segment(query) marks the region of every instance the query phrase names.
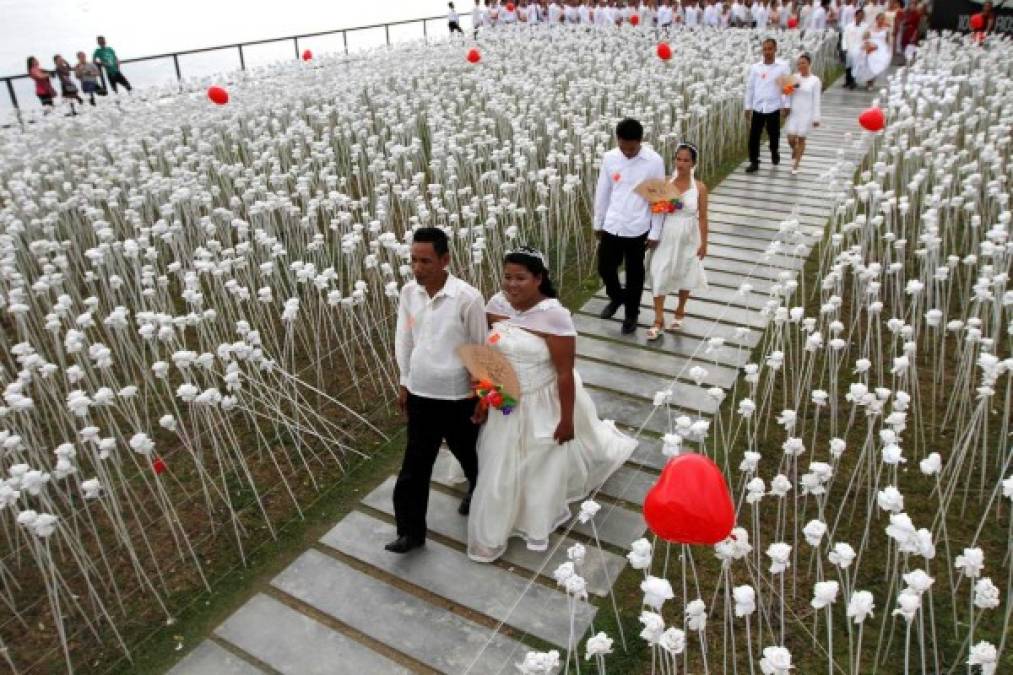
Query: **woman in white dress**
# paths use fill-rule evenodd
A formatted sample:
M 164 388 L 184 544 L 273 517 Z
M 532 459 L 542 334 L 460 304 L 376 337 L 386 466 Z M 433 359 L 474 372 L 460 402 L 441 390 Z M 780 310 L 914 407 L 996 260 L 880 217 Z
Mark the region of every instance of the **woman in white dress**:
M 793 175 L 797 174 L 799 165 L 805 150 L 806 138 L 811 129 L 819 126 L 821 114 L 821 81 L 811 70 L 811 57 L 807 54 L 801 54 L 797 62 L 797 80 L 790 98 L 790 112 L 785 125 L 788 143 L 792 151 L 793 164 L 791 171 Z
M 681 329 L 690 293 L 707 289 L 706 276 L 702 262 L 707 253 L 708 223 L 707 213 L 708 195 L 706 186 L 693 175 L 699 153 L 693 144 L 684 143 L 677 146 L 675 158 L 675 176 L 670 181 L 681 194 L 676 210 L 667 215 L 663 224 L 660 242 L 651 254 L 650 271 L 656 323 L 647 331 L 647 340 L 660 339 L 664 326 L 664 305 L 667 294 L 678 292 L 678 302 L 673 321 L 667 329 L 670 333 Z
M 486 308 L 492 330 L 486 342 L 508 358 L 519 379 L 521 392 L 517 407 L 505 415 L 497 409 L 484 411 L 487 417 L 478 441 L 479 477 L 471 502 L 468 529 L 468 556 L 478 562 L 490 562 L 502 556 L 512 535 L 522 537 L 531 550 L 546 550 L 550 534 L 571 517 L 569 503 L 584 499 L 630 457 L 638 442 L 618 431 L 613 424 L 600 421 L 594 405 L 574 369 L 576 331 L 569 312 L 556 299 L 542 253 L 525 247 L 509 253 L 504 260 L 503 290 L 491 298 Z
M 871 89 L 877 77 L 886 71 L 892 60 L 892 50 L 891 46 L 892 36 L 885 14 L 881 13 L 876 16 L 874 25 L 857 45 L 853 46 L 849 55 L 853 77 L 860 84 L 865 83 L 867 89 Z

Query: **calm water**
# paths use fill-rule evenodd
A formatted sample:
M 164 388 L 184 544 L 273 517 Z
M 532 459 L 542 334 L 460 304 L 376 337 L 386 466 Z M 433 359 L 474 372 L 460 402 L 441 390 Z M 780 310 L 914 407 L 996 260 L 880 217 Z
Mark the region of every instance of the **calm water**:
M 34 55 L 49 69 L 53 55 L 59 53 L 73 63 L 76 51 L 93 52 L 96 34 L 104 34 L 121 59 L 222 44 L 431 16 L 442 16 L 446 10 L 445 2 L 434 0 L 286 0 L 280 3 L 263 0 L 174 0 L 170 2 L 146 0 L 0 0 L 0 76 L 25 73 L 26 56 Z M 208 75 L 240 66 L 235 49 L 181 58 L 181 69 L 185 75 Z M 134 85 L 156 84 L 176 78 L 171 59 L 158 62 L 123 66 L 124 72 Z M 244 49 L 248 67 L 295 56 L 292 41 Z M 353 49 L 377 46 L 386 42 L 383 29 L 349 34 L 349 47 Z M 299 46 L 320 53 L 344 49 L 339 36 L 301 40 Z M 421 24 L 391 28 L 392 42 L 422 37 Z M 23 108 L 37 105 L 31 82 L 23 81 L 16 84 L 19 101 Z M 429 35 L 445 35 L 446 27 L 444 20 L 429 23 Z M 0 83 L 0 109 L 10 107 L 5 87 Z M 456 3 L 460 7 L 471 5 L 463 0 Z

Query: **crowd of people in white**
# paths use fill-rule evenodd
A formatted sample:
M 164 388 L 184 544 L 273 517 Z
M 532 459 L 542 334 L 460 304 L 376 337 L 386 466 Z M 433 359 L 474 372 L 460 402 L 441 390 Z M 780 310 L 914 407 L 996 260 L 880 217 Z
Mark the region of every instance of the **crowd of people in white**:
M 627 23 L 659 28 L 700 26 L 718 28 L 738 27 L 819 30 L 834 28 L 842 31 L 854 23 L 856 10 L 864 8 L 864 22 L 867 27 L 873 26 L 881 13 L 896 33 L 904 32 L 913 21 L 915 30 L 926 19 L 928 3 L 921 0 L 872 0 L 863 3 L 859 0 L 645 0 L 640 2 L 620 0 L 566 0 L 562 2 L 539 0 L 520 0 L 516 3 L 496 0 L 476 0 L 471 13 L 472 25 L 476 30 L 521 24 L 536 24 L 540 23 L 597 26 L 615 26 Z M 451 3 L 450 22 L 459 24 L 459 18 Z

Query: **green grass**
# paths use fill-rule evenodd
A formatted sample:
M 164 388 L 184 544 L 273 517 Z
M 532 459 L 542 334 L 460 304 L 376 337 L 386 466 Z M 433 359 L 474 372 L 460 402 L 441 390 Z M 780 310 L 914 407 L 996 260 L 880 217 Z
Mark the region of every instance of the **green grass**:
M 233 553 L 234 547 L 228 547 L 213 568 L 217 575 L 210 577 L 212 592 L 195 593 L 187 591 L 169 598 L 167 604 L 175 609 L 175 623 L 145 634 L 137 633 L 131 641 L 133 662 L 112 656 L 87 663 L 86 668 L 93 672 L 124 673 L 161 672 L 169 668 L 210 634 L 212 630 L 253 596 L 266 587 L 270 580 L 354 508 L 365 495 L 400 466 L 404 440 L 403 430 L 396 419 L 391 419 L 391 439 L 375 447 L 367 458 L 358 460 L 342 479 L 318 494 L 311 503 L 303 507 L 303 518 L 294 518 L 277 528 L 277 539 L 266 541 L 248 552 L 245 568 Z

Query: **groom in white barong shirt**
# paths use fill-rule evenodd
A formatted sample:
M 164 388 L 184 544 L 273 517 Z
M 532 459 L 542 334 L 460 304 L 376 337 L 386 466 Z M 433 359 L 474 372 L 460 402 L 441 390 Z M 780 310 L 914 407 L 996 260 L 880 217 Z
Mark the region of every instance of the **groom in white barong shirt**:
M 484 299 L 478 290 L 449 273 L 450 258 L 448 237 L 441 229 L 429 227 L 417 229 L 413 234 L 411 264 L 414 280 L 404 285 L 400 295 L 395 342 L 395 354 L 400 373 L 399 408 L 407 417 L 407 443 L 403 464 L 395 485 L 393 497 L 398 537 L 384 547 L 393 553 L 405 553 L 424 544 L 427 530 L 426 515 L 432 470 L 441 445 L 444 441 L 459 462 L 469 482 L 469 491 L 457 511 L 467 516 L 478 473 L 476 446 L 479 428 L 474 419 L 476 403 L 471 384 L 471 377 L 457 354 L 458 347 L 467 344 L 484 344 L 488 330 Z

